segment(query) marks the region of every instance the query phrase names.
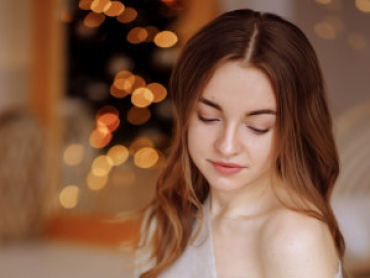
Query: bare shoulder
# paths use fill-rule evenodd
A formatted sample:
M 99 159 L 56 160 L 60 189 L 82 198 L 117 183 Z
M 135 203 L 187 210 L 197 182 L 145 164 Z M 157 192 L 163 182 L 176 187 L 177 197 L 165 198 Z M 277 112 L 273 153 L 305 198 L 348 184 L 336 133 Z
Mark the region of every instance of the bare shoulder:
M 287 209 L 282 209 L 273 213 L 266 222 L 264 230 L 261 236 L 261 245 L 264 268 L 266 272 L 264 277 L 283 277 L 287 278 L 292 277 L 314 277 L 321 278 L 334 277 L 338 270 L 338 258 L 333 240 L 329 230 L 326 224 L 312 217 Z

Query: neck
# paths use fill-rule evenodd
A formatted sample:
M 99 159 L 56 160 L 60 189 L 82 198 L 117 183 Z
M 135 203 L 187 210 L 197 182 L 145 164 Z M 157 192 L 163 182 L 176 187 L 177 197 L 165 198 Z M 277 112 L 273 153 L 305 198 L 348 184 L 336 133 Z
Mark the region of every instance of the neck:
M 237 218 L 247 216 L 255 216 L 263 213 L 276 206 L 278 202 L 273 189 L 273 179 L 270 177 L 251 184 L 249 184 L 239 190 L 230 191 L 216 190 L 211 187 L 210 194 L 211 208 L 211 212 L 214 217 Z

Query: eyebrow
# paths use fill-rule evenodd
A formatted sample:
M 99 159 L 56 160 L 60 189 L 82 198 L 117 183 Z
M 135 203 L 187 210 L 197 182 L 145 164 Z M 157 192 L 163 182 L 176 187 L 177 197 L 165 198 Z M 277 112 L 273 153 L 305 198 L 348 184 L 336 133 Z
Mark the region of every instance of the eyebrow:
M 261 110 L 257 110 L 248 112 L 246 116 L 252 116 L 266 114 L 272 115 L 276 115 L 277 114 L 276 111 L 269 109 L 259 109 Z M 220 111 L 222 111 L 222 109 L 220 105 L 210 100 L 203 97 L 201 97 L 198 101 L 206 105 L 214 108 Z

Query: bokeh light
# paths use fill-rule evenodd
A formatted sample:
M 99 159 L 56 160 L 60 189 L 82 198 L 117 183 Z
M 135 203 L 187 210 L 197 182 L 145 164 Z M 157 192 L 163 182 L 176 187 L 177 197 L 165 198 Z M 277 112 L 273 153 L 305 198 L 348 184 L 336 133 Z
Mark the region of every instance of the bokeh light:
M 74 17 L 63 20 L 68 24 L 68 38 L 70 42 L 69 63 L 68 90 L 69 96 L 83 99 L 86 103 L 87 111 L 76 112 L 81 116 L 86 112 L 86 117 L 78 123 L 71 119 L 72 123 L 77 124 L 78 130 L 70 129 L 68 133 L 73 138 L 65 138 L 68 143 L 63 150 L 63 164 L 80 166 L 77 168 L 64 165 L 63 179 L 75 184 L 78 193 L 74 195 L 76 201 L 74 207 L 79 203 L 79 209 L 105 205 L 105 198 L 111 196 L 113 186 L 131 186 L 143 179 L 142 173 L 157 174 L 153 171 L 144 171 L 137 168 L 160 167 L 159 163 L 164 156 L 158 149 L 166 148 L 170 140 L 170 129 L 167 122 L 157 110 L 165 102 L 169 101 L 165 86 L 172 66 L 178 54 L 175 46 L 179 40 L 175 33 L 167 31 L 178 16 L 177 12 L 169 9 L 167 5 L 173 5 L 177 1 L 169 1 L 154 3 L 146 3 L 117 0 L 77 0 L 70 3 L 66 9 Z M 79 140 L 80 132 L 83 137 L 88 136 L 88 144 L 71 144 L 85 141 Z M 104 201 L 89 203 L 88 198 L 92 197 Z M 156 61 L 157 56 L 165 57 L 165 63 Z M 115 205 L 103 209 L 119 209 Z M 156 140 L 160 135 L 166 139 Z
M 111 105 L 106 105 L 104 106 L 98 110 L 96 117 L 96 122 L 98 127 L 102 127 L 102 128 L 106 127 L 109 131 L 110 132 L 112 132 L 117 129 L 120 124 L 119 112 L 117 108 Z
M 98 126 L 97 128 L 92 131 L 89 138 L 89 145 L 95 148 L 102 148 L 108 145 L 110 142 L 112 138 L 112 134 L 108 129 L 107 127 L 103 126 Z
M 123 164 L 127 160 L 129 156 L 129 152 L 128 148 L 122 145 L 116 145 L 112 147 L 111 147 L 107 153 L 107 155 L 111 160 L 114 166 L 117 166 Z
M 134 106 L 130 108 L 127 114 L 127 121 L 132 124 L 135 125 L 141 125 L 145 123 L 150 119 L 151 115 L 151 113 L 149 109 L 145 108 L 141 108 Z
M 91 10 L 96 13 L 103 13 L 107 11 L 108 11 L 112 4 L 113 3 L 109 0 L 95 0 L 91 3 L 90 8 Z
M 100 14 L 93 12 L 91 12 L 87 14 L 83 21 L 84 25 L 88 27 L 93 28 L 100 26 L 105 20 L 105 16 L 104 14 Z
M 107 184 L 108 180 L 108 176 L 106 175 L 99 176 L 95 175 L 93 171 L 90 171 L 87 176 L 86 181 L 86 183 L 89 189 L 95 191 L 97 191 L 103 189 Z
M 332 26 L 335 30 L 338 33 L 344 31 L 345 27 L 345 25 L 341 17 L 333 15 L 330 15 L 325 17 L 324 22 L 326 22 Z
M 89 82 L 89 84 L 87 87 L 86 91 L 88 96 L 91 100 L 98 101 L 104 100 L 107 97 L 109 88 L 108 87 L 106 83 L 99 81 L 91 81 L 93 82 Z
M 90 8 L 93 1 L 94 0 L 80 0 L 79 3 L 79 8 L 83 10 L 89 10 L 92 8 Z
M 127 36 L 127 40 L 131 43 L 136 44 L 144 42 L 147 38 L 148 37 L 148 33 L 146 29 L 142 27 L 133 27 L 129 32 Z
M 366 49 L 367 45 L 367 42 L 364 36 L 358 33 L 350 33 L 348 37 L 348 42 L 351 47 L 356 50 L 362 50 Z
M 91 166 L 91 171 L 95 176 L 102 177 L 107 176 L 111 170 L 113 165 L 113 161 L 109 156 L 103 155 L 99 155 L 99 156 L 95 158 Z
M 71 144 L 64 150 L 63 157 L 63 161 L 68 165 L 74 166 L 79 164 L 83 161 L 85 150 L 83 145 L 81 144 Z
M 133 75 L 130 71 L 124 70 L 119 72 L 115 75 L 115 76 L 113 84 L 115 88 L 116 88 L 121 91 L 123 91 L 126 95 L 131 93 L 134 87 L 136 78 L 134 74 Z
M 124 23 L 129 23 L 133 21 L 137 18 L 137 12 L 134 8 L 128 7 L 126 7 L 123 13 L 118 16 L 117 19 L 119 22 Z
M 366 13 L 370 13 L 370 0 L 356 0 L 355 4 L 358 10 L 360 10 L 362 12 Z
M 336 33 L 335 29 L 332 25 L 327 22 L 322 22 L 315 24 L 314 29 L 314 30 L 317 36 L 323 39 L 330 40 L 335 38 L 336 37 Z
M 66 209 L 71 209 L 76 207 L 78 203 L 79 199 L 80 190 L 79 189 L 76 185 L 66 185 L 61 191 L 59 195 L 59 201 L 62 207 Z
M 163 32 L 159 32 L 154 38 L 154 43 L 159 47 L 164 48 L 168 48 L 173 46 L 178 42 L 178 38 L 176 34 L 174 32 L 168 31 L 161 31 Z
M 141 108 L 149 106 L 153 101 L 154 100 L 154 96 L 151 90 L 148 89 L 143 87 L 138 87 L 140 88 L 135 89 L 133 93 L 132 92 L 131 100 L 132 104 L 136 106 Z
M 148 137 L 144 136 L 137 136 L 130 145 L 129 148 L 129 150 L 131 154 L 135 154 L 138 150 L 144 147 L 153 147 L 153 142 Z
M 123 90 L 119 89 L 113 84 L 112 84 L 110 88 L 110 93 L 113 97 L 118 98 L 123 98 L 130 94 L 129 93 Z
M 145 87 L 146 86 L 146 82 L 141 76 L 137 75 L 135 75 L 134 89 L 141 87 Z
M 112 172 L 112 174 L 110 178 L 110 184 L 115 187 L 120 188 L 127 188 L 134 184 L 137 178 L 135 172 L 130 168 L 121 167 L 116 170 L 117 171 Z
M 154 97 L 153 102 L 157 103 L 160 102 L 165 99 L 167 95 L 167 91 L 165 87 L 162 84 L 158 83 L 151 83 L 147 85 L 147 88 L 153 93 Z
M 137 167 L 146 169 L 148 168 L 152 168 L 158 162 L 159 156 L 157 152 L 154 148 L 148 147 L 143 147 L 136 152 L 134 156 L 134 163 Z
M 144 28 L 147 32 L 147 37 L 145 41 L 146 42 L 152 42 L 159 31 L 155 26 L 148 26 Z
M 109 9 L 104 12 L 106 16 L 114 17 L 118 16 L 124 12 L 125 8 L 124 4 L 118 1 L 111 1 L 111 5 L 110 5 Z
M 115 54 L 111 54 L 109 59 L 107 63 L 107 70 L 110 75 L 114 75 L 118 72 L 125 70 L 131 70 L 134 68 L 135 64 L 134 58 L 124 53 L 113 53 Z

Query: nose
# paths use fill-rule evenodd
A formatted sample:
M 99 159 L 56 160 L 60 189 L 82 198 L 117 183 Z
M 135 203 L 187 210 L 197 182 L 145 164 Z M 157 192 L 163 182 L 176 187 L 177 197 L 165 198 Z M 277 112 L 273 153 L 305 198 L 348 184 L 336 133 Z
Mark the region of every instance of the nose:
M 214 146 L 216 150 L 217 151 L 221 154 L 226 157 L 230 157 L 235 155 L 239 153 L 241 149 L 241 142 L 239 137 L 238 130 L 237 126 L 229 125 L 221 129 L 215 142 Z

